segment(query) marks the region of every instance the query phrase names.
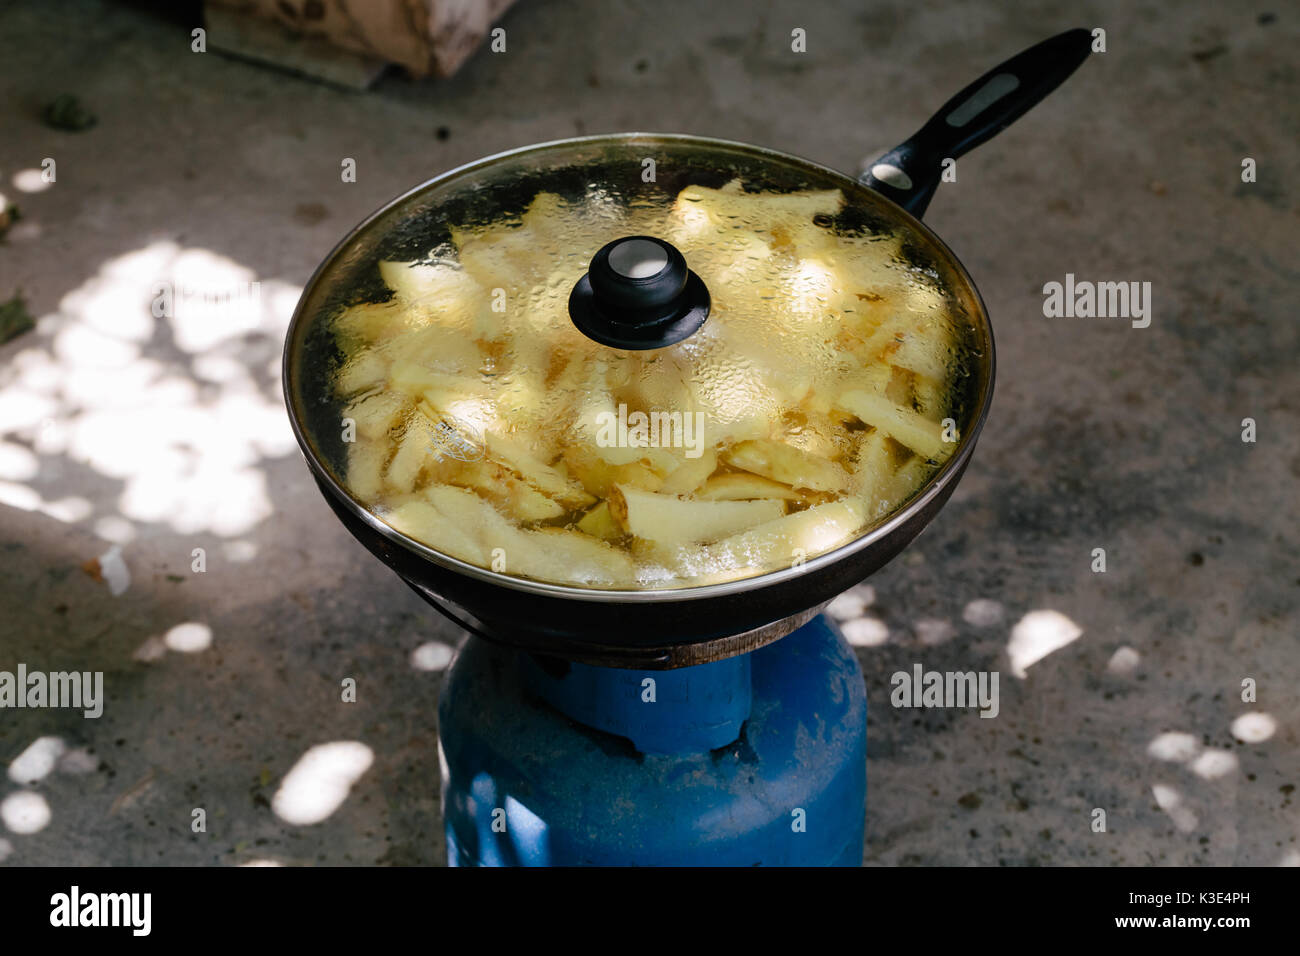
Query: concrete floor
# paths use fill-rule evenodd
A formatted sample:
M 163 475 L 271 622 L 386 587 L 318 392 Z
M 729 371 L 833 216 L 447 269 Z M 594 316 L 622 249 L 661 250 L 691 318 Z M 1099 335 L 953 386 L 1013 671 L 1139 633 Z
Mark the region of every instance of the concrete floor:
M 275 364 L 295 294 L 337 238 L 382 202 L 439 171 L 501 149 L 569 135 L 636 128 L 709 134 L 782 148 L 846 170 L 909 133 L 951 94 L 998 60 L 1067 26 L 1105 26 L 1108 47 L 1042 106 L 961 163 L 958 182 L 943 185 L 927 217 L 975 275 L 995 322 L 999 348 L 998 394 L 974 462 L 952 502 L 916 544 L 860 591 L 868 606 L 851 614 L 871 704 L 866 862 L 873 864 L 1300 864 L 1300 720 L 1297 322 L 1297 14 L 1265 4 L 1082 2 L 1067 21 L 1049 4 L 900 3 L 622 4 L 522 1 L 506 18 L 508 53 L 481 53 L 451 81 L 385 80 L 369 95 L 347 94 L 216 55 L 190 53 L 188 26 L 128 5 L 84 2 L 0 5 L 0 187 L 25 214 L 0 249 L 0 301 L 21 289 L 39 327 L 0 350 L 0 668 L 103 670 L 109 699 L 98 721 L 63 710 L 0 710 L 0 763 L 19 761 L 0 785 L 0 856 L 12 864 L 441 864 L 434 707 L 454 632 L 343 531 L 313 487 L 284 422 Z M 150 318 L 153 282 L 190 277 L 261 282 L 263 312 L 243 331 Z M 1146 330 L 1104 319 L 1045 319 L 1041 286 L 1070 272 L 1083 279 L 1151 281 L 1155 316 Z M 890 708 L 890 675 L 919 662 L 933 670 L 999 670 L 1001 714 Z M 297 826 L 282 781 L 309 748 L 334 740 L 364 745 L 318 754 L 355 783 L 336 810 L 302 769 L 326 819 Z M 100 119 L 87 133 L 53 132 L 40 121 L 41 106 L 64 90 L 78 95 Z M 119 542 L 131 582 L 119 596 L 80 568 Z M 1055 633 L 1064 644 L 1015 677 L 1012 666 Z M 38 193 L 28 173 L 54 157 L 58 182 Z M 808 31 L 807 55 L 788 52 L 794 26 Z M 357 159 L 357 183 L 340 182 L 341 158 Z M 344 677 L 358 681 L 356 703 L 339 702 Z M 1257 160 L 1258 182 L 1241 182 L 1242 158 Z M 1107 573 L 1091 572 L 1093 548 L 1106 549 Z M 1258 441 L 1241 442 L 1245 417 L 1257 421 Z M 206 550 L 206 573 L 191 571 L 194 548 Z M 1094 807 L 1106 810 L 1107 832 L 1093 833 Z M 1242 702 L 1242 679 L 1255 680 L 1257 701 Z M 205 809 L 206 832 L 192 832 L 194 809 Z

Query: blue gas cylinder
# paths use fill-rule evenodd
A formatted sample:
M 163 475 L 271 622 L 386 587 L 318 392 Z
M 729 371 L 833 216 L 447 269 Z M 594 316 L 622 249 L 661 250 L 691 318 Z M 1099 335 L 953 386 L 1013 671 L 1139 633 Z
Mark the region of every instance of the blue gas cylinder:
M 862 855 L 866 786 L 866 703 L 863 676 L 852 649 L 829 621 L 819 616 L 781 640 L 750 653 L 708 664 L 665 671 L 624 670 L 545 660 L 471 638 L 447 675 L 439 707 L 442 804 L 450 865 L 860 865 Z

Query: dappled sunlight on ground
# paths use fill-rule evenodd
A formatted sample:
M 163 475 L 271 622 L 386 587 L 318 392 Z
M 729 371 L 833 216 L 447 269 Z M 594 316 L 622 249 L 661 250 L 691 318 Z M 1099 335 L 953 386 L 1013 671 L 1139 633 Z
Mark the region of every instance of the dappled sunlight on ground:
M 1160 734 L 1152 740 L 1147 749 L 1148 754 L 1154 758 L 1166 762 L 1186 764 L 1195 774 L 1206 780 L 1218 779 L 1235 771 L 1240 763 L 1237 756 L 1229 751 L 1216 748 L 1202 748 L 1201 742 L 1190 733 L 1166 732 Z
M 410 663 L 413 668 L 420 671 L 441 671 L 446 669 L 454 656 L 454 649 L 443 643 L 430 641 L 422 644 L 413 650 L 410 656 Z
M 228 562 L 251 562 L 259 552 L 250 535 L 273 511 L 265 468 L 296 449 L 281 397 L 278 367 L 284 332 L 301 290 L 297 285 L 258 277 L 254 270 L 208 250 L 160 240 L 103 262 L 94 274 L 62 296 L 55 310 L 38 318 L 34 329 L 8 345 L 0 371 L 0 505 L 41 513 L 63 523 L 83 526 L 108 544 L 91 546 L 82 569 L 115 598 L 130 590 L 133 570 L 147 581 L 154 577 L 134 550 L 143 539 L 168 535 L 216 535 L 215 553 Z M 373 756 L 359 743 L 342 770 L 329 770 L 339 752 L 325 751 L 325 766 L 303 759 L 324 777 L 324 785 L 285 783 L 281 804 L 287 819 L 309 823 L 330 815 Z M 56 736 L 40 736 L 9 761 L 8 778 L 20 787 L 47 786 L 53 771 L 85 775 L 102 768 L 100 759 Z M 131 655 L 140 662 L 155 662 L 170 652 L 193 656 L 214 646 L 211 626 L 194 618 L 206 611 L 182 610 L 157 623 L 158 630 Z M 45 795 L 23 788 L 1 796 L 0 820 L 11 835 L 37 833 L 50 824 L 53 814 Z M 20 192 L 40 188 L 39 170 L 23 170 L 12 178 Z M 6 840 L 0 858 L 14 849 Z
M 43 779 L 52 772 L 67 749 L 65 742 L 58 736 L 44 736 L 36 740 L 11 761 L 8 771 L 8 776 L 13 782 L 24 785 L 30 785 Z
M 1254 712 L 1242 715 L 1234 720 L 1231 729 L 1234 736 L 1241 741 L 1248 743 L 1259 743 L 1267 740 L 1273 736 L 1277 728 L 1277 721 L 1267 713 Z
M 1001 623 L 1005 616 L 1005 610 L 1002 604 L 994 600 L 981 598 L 970 601 L 964 608 L 962 616 L 964 621 L 973 626 L 982 628 L 991 627 Z
M 871 647 L 885 644 L 888 640 L 890 632 L 887 625 L 877 617 L 863 616 L 846 621 L 841 623 L 841 630 L 846 640 L 855 647 Z
M 1055 610 L 1036 610 L 1026 614 L 1013 628 L 1007 648 L 1013 675 L 1025 679 L 1029 667 L 1076 640 L 1084 632 L 1077 624 L 1065 615 Z
M 324 821 L 342 805 L 356 781 L 368 770 L 374 759 L 373 751 L 363 743 L 352 741 L 337 741 L 312 747 L 301 757 L 285 777 L 272 802 L 272 809 L 279 818 L 290 824 L 309 825 Z
M 1168 784 L 1158 783 L 1152 786 L 1152 792 L 1157 804 L 1170 818 L 1178 829 L 1183 832 L 1190 832 L 1196 829 L 1199 820 L 1195 812 L 1185 805 L 1183 796 L 1178 789 Z
M 920 617 L 911 623 L 910 628 L 892 630 L 882 616 L 871 613 L 878 597 L 874 586 L 861 584 L 836 597 L 826 608 L 825 613 L 835 620 L 848 643 L 857 648 L 871 648 L 911 640 L 921 648 L 936 648 L 959 637 L 959 629 L 951 619 L 942 617 Z M 1012 672 L 1023 679 L 1026 675 L 1027 668 L 1077 639 L 1083 632 L 1082 628 L 1065 615 L 1055 610 L 1037 610 L 1026 613 L 1011 631 L 1007 646 Z M 962 622 L 978 631 L 986 631 L 1001 626 L 1006 619 L 1006 608 L 999 601 L 978 597 L 965 604 L 961 616 Z
M 212 644 L 212 633 L 210 628 L 205 624 L 194 622 L 188 622 L 172 626 L 163 637 L 163 643 L 168 649 L 184 653 L 196 653 L 207 649 Z
M 829 616 L 838 621 L 847 621 L 864 614 L 866 610 L 874 604 L 876 599 L 875 589 L 870 585 L 858 585 L 834 598 L 826 607 L 826 612 Z
M 1148 753 L 1153 757 L 1162 761 L 1177 762 L 1185 762 L 1194 758 L 1200 747 L 1199 743 L 1193 735 L 1186 733 L 1169 732 L 1158 735 L 1148 746 Z
M 868 613 L 868 609 L 876 602 L 876 592 L 872 586 L 863 584 L 856 586 L 833 599 L 826 608 L 825 613 L 835 620 L 848 643 L 855 647 L 874 647 L 887 643 L 890 634 L 888 626 L 880 619 Z
M 1132 674 L 1137 668 L 1141 659 L 1140 654 L 1133 648 L 1126 646 L 1121 646 L 1113 654 L 1107 664 L 1107 672 L 1119 676 L 1126 676 Z
M 923 618 L 917 620 L 913 626 L 913 630 L 919 642 L 924 646 L 934 646 L 945 643 L 956 636 L 956 630 L 949 620 L 936 618 Z
M 243 536 L 272 512 L 261 462 L 291 454 L 295 446 L 279 392 L 277 363 L 282 336 L 301 289 L 276 280 L 258 280 L 253 270 L 209 251 L 161 241 L 104 262 L 97 274 L 64 296 L 56 313 L 45 316 L 0 373 L 0 503 L 42 512 L 66 522 L 88 522 L 107 539 L 125 544 L 134 538 L 138 525 L 159 524 L 181 533 L 209 532 L 225 537 Z M 116 500 L 93 500 L 56 492 L 69 462 L 117 482 Z M 233 555 L 246 561 L 254 554 L 247 543 Z
M 11 793 L 0 802 L 0 820 L 9 831 L 16 834 L 26 835 L 38 832 L 47 826 L 52 816 L 49 806 L 44 797 L 38 793 L 24 790 Z
M 1236 755 L 1229 751 L 1218 749 L 1207 749 L 1191 762 L 1190 769 L 1203 779 L 1210 780 L 1222 778 L 1236 771 L 1239 765 L 1239 761 Z
M 43 174 L 43 170 L 38 168 L 24 168 L 14 173 L 11 180 L 15 189 L 23 193 L 32 194 L 42 192 L 52 187 L 54 183 L 48 180 Z
M 1146 747 L 1148 756 L 1168 764 L 1181 764 L 1199 780 L 1198 787 L 1204 787 L 1229 778 L 1238 773 L 1241 763 L 1237 754 L 1225 749 L 1205 745 L 1192 733 L 1177 731 L 1164 731 L 1155 736 Z M 1169 818 L 1180 832 L 1189 833 L 1197 830 L 1201 823 L 1200 818 L 1183 792 L 1171 783 L 1161 781 L 1153 784 L 1152 791 L 1156 804 Z M 1215 834 L 1215 839 L 1224 846 L 1235 845 L 1237 837 L 1235 826 L 1230 823 Z M 1201 789 L 1200 799 L 1218 803 L 1212 789 Z

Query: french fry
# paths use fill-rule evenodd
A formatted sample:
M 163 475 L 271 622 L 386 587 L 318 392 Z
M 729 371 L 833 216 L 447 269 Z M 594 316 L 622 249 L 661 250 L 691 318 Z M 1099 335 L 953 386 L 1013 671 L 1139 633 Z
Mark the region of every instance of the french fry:
M 811 221 L 815 215 L 835 215 L 843 205 L 843 194 L 839 189 L 818 191 L 810 190 L 780 194 L 767 192 L 761 193 L 747 193 L 737 178 L 718 190 L 692 184 L 679 192 L 674 209 L 700 208 L 706 211 L 719 222 L 731 226 L 752 227 L 756 220 L 774 220 Z
M 363 439 L 348 445 L 346 479 L 348 489 L 363 502 L 371 502 L 383 493 L 383 479 L 385 462 L 390 449 L 389 443 L 371 442 Z
M 517 528 L 488 503 L 470 491 L 440 484 L 429 489 L 428 497 L 443 518 L 454 524 L 457 530 L 483 549 L 486 565 L 498 558 L 503 562 L 505 572 L 545 580 L 562 579 L 583 585 L 613 587 L 630 586 L 634 579 L 634 570 L 630 556 L 593 537 L 578 532 L 555 528 L 527 531 Z
M 948 373 L 945 346 L 950 337 L 941 331 L 928 326 L 938 324 L 936 320 L 913 328 L 901 334 L 897 343 L 884 349 L 884 357 L 893 365 L 907 369 L 917 374 L 940 382 L 947 379 Z
M 408 403 L 400 393 L 389 391 L 384 391 L 359 399 L 346 407 L 343 414 L 345 418 L 352 418 L 355 423 L 357 434 L 364 439 L 379 441 L 385 438 L 390 430 L 397 425 L 408 407 Z
M 914 389 L 917 405 L 924 416 L 937 421 L 944 417 L 949 407 L 948 390 L 944 382 L 930 377 L 918 374 L 915 378 Z
M 406 333 L 419 324 L 399 299 L 390 302 L 358 304 L 347 308 L 333 319 L 332 329 L 342 342 L 345 352 L 350 354 L 353 350 L 360 347 L 382 345 L 396 336 Z
M 693 399 L 692 406 L 704 415 L 709 443 L 715 446 L 767 437 L 771 430 L 771 423 L 779 417 L 782 401 L 767 385 L 752 376 L 743 376 L 727 369 L 719 369 L 717 378 L 700 378 L 692 382 Z
M 782 442 L 763 440 L 743 442 L 734 446 L 724 457 L 733 466 L 793 487 L 828 492 L 838 492 L 847 488 L 850 478 L 843 468 L 837 464 L 810 455 Z
M 627 396 L 621 396 L 630 406 L 648 409 L 670 409 L 691 412 L 690 369 L 684 366 L 677 354 L 661 355 L 660 351 L 672 350 L 657 350 L 650 353 L 654 358 L 639 360 L 638 366 L 632 374 Z
M 562 453 L 562 461 L 571 476 L 581 483 L 586 491 L 596 499 L 605 497 L 616 480 L 613 467 L 595 454 L 593 445 L 583 442 L 575 442 L 568 445 Z
M 557 518 L 563 515 L 566 509 L 523 481 L 514 477 L 503 467 L 492 462 L 478 461 L 464 464 L 450 482 L 472 488 L 504 510 L 506 514 L 521 523 L 529 523 Z
M 824 461 L 829 461 L 841 458 L 852 447 L 844 427 L 843 416 L 832 414 L 829 410 L 825 413 L 795 409 L 787 413 L 783 421 L 783 427 L 778 433 L 779 440 L 814 458 Z
M 779 499 L 789 501 L 801 500 L 801 495 L 789 486 L 752 473 L 728 473 L 711 477 L 693 496 L 701 500 L 716 501 L 728 501 L 762 499 Z
M 486 563 L 500 554 L 493 554 L 499 550 L 509 561 L 531 561 L 533 556 L 524 554 L 531 548 L 525 533 L 502 515 L 489 503 L 470 490 L 443 484 L 433 484 L 426 489 L 427 500 L 435 507 L 446 522 L 481 548 Z M 432 547 L 438 547 L 438 538 L 429 541 Z
M 577 528 L 587 534 L 605 540 L 615 540 L 622 537 L 624 533 L 612 516 L 607 501 L 601 501 L 584 515 L 577 523 Z
M 886 513 L 899 507 L 919 490 L 932 470 L 925 460 L 918 456 L 912 458 L 899 469 L 885 487 L 881 500 L 886 503 Z
M 415 488 L 421 471 L 433 458 L 430 448 L 431 438 L 429 431 L 430 424 L 423 415 L 417 414 L 411 417 L 385 474 L 385 482 L 392 491 L 398 493 L 409 493 Z
M 386 382 L 388 371 L 388 364 L 382 356 L 371 350 L 355 352 L 335 374 L 335 393 L 346 398 L 374 388 Z
M 664 483 L 664 478 L 653 466 L 643 461 L 636 461 L 623 465 L 617 466 L 612 469 L 612 476 L 615 484 L 621 484 L 648 492 L 656 492 L 661 490 Z
M 858 417 L 862 421 L 883 431 L 924 458 L 936 461 L 946 460 L 955 448 L 957 443 L 944 442 L 940 425 L 907 408 L 900 407 L 887 398 L 862 391 L 848 391 L 839 396 L 838 405 Z
M 852 471 L 853 479 L 852 490 L 855 495 L 867 503 L 869 515 L 880 516 L 879 504 L 887 499 L 890 492 L 890 485 L 897 467 L 893 451 L 890 446 L 888 436 L 879 429 L 874 429 L 859 439 Z
M 564 250 L 573 250 L 572 266 L 581 275 L 595 251 L 612 239 L 628 233 L 623 227 L 626 217 L 622 204 L 612 196 L 593 193 L 572 202 L 550 192 L 541 192 L 535 197 L 522 217 L 522 227 L 542 245 L 562 256 Z
M 499 500 L 512 516 L 522 523 L 530 523 L 558 518 L 566 512 L 565 508 L 522 481 L 507 477 L 502 483 L 504 487 L 504 493 L 494 492 L 495 500 Z
M 511 295 L 521 296 L 545 278 L 554 266 L 553 255 L 535 242 L 529 232 L 516 225 L 502 224 L 475 231 L 453 229 L 452 234 L 462 268 L 490 296 L 498 296 L 497 289 L 505 293 L 507 309 Z
M 567 580 L 581 585 L 625 588 L 634 585 L 635 569 L 631 558 L 627 553 L 582 532 L 556 528 L 545 528 L 529 532 L 529 542 L 535 550 L 530 551 L 519 571 L 533 577 L 552 580 L 559 573 Z
M 866 518 L 866 510 L 861 502 L 851 498 L 845 498 L 776 519 L 723 539 L 703 549 L 703 563 L 707 566 L 765 571 L 789 566 L 797 560 L 814 557 L 846 542 L 860 529 Z
M 410 313 L 427 315 L 441 327 L 471 331 L 474 337 L 487 338 L 500 325 L 492 311 L 489 293 L 464 269 L 446 262 L 418 263 L 402 263 L 381 260 L 379 268 L 381 278 L 394 293 L 399 303 Z
M 428 500 L 407 500 L 396 507 L 381 513 L 381 517 L 392 527 L 408 537 L 426 544 L 446 554 L 472 564 L 484 565 L 488 557 L 481 544 L 464 530 L 448 519 Z
M 407 336 L 397 340 L 403 346 L 394 360 L 389 373 L 389 385 L 413 396 L 418 395 L 430 388 L 449 388 L 472 389 L 485 359 L 475 342 L 460 335 L 439 329 L 428 329 L 415 336 Z
M 583 507 L 594 503 L 595 499 L 578 484 L 538 458 L 521 443 L 508 437 L 496 429 L 486 433 L 488 454 L 518 474 L 523 480 L 552 498 L 569 507 Z
M 690 495 L 703 485 L 717 468 L 718 461 L 716 451 L 710 447 L 705 447 L 698 458 L 685 458 L 671 471 L 666 475 L 661 486 L 657 489 L 660 493 L 676 495 Z
M 693 542 L 709 541 L 783 515 L 785 511 L 784 502 L 777 500 L 743 501 L 701 501 L 645 492 L 627 485 L 616 485 L 608 498 L 611 514 L 627 532 L 641 539 L 671 546 Z

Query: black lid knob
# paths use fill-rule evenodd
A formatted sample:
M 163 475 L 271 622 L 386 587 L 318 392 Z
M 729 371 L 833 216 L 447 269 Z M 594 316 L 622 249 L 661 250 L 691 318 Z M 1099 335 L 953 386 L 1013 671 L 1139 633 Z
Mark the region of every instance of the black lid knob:
M 710 297 L 702 279 L 688 269 L 683 255 L 672 245 L 654 237 L 632 236 L 617 239 L 600 249 L 591 261 L 588 273 L 576 283 L 569 302 L 570 316 L 576 327 L 591 339 L 616 348 L 639 350 L 660 348 L 680 342 L 695 332 L 709 315 Z

